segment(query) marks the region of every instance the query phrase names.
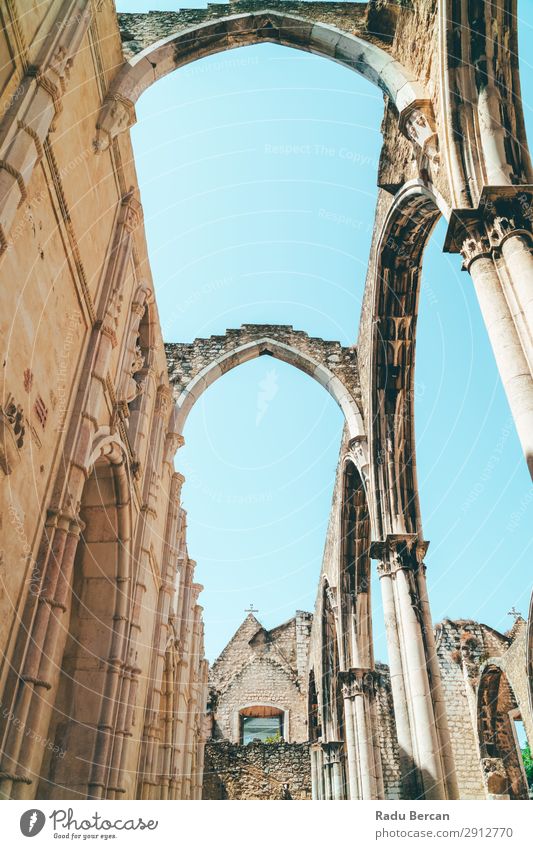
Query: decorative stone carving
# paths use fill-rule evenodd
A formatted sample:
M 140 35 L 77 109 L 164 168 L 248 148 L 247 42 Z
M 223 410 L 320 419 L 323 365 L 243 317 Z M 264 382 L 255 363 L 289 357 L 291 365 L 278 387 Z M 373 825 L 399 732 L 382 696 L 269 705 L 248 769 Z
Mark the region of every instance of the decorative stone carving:
M 491 257 L 491 245 L 488 237 L 480 233 L 476 233 L 466 238 L 462 243 L 460 250 L 463 260 L 463 269 L 469 271 L 472 263 L 476 260 L 483 257 Z
M 97 130 L 95 138 L 93 142 L 95 152 L 99 153 L 108 149 L 114 137 L 128 129 L 136 123 L 136 118 L 135 109 L 133 103 L 123 96 L 117 93 L 111 93 L 106 96 L 102 110 L 100 119 L 97 125 Z
M 404 133 L 420 150 L 423 155 L 427 157 L 431 164 L 433 170 L 437 172 L 440 165 L 439 144 L 432 108 L 430 102 L 420 103 L 416 102 L 410 106 L 408 111 L 400 117 L 400 126 Z
M 359 695 L 373 695 L 375 691 L 375 673 L 372 669 L 354 668 L 340 673 L 339 674 L 342 686 L 342 694 L 344 698 L 352 699 Z
M 143 211 L 142 204 L 135 195 L 133 188 L 123 197 L 123 204 L 125 213 L 124 224 L 126 230 L 131 233 L 143 222 Z M 145 288 L 146 294 L 146 299 L 152 294 L 149 290 Z
M 513 236 L 524 236 L 529 240 L 533 239 L 532 231 L 523 217 L 521 209 L 512 209 L 512 205 L 504 202 L 492 203 L 489 198 L 487 205 L 490 214 L 467 220 L 458 225 L 458 232 L 456 238 L 456 243 L 463 258 L 463 269 L 469 271 L 472 263 L 476 260 L 483 257 L 491 257 L 498 254 L 506 240 Z M 501 206 L 507 211 L 504 215 L 500 210 Z
M 397 534 L 395 535 L 388 535 L 384 541 L 372 542 L 371 547 L 371 557 L 381 561 L 378 566 L 378 573 L 381 577 L 388 574 L 393 574 L 400 569 L 414 572 L 426 569 L 423 562 L 429 543 L 421 539 L 415 534 Z
M 338 607 L 338 601 L 337 588 L 327 585 L 325 589 L 327 597 L 333 611 L 336 611 Z
M 349 446 L 351 452 L 355 463 L 360 473 L 366 489 L 369 487 L 370 481 L 370 469 L 368 451 L 368 442 L 366 436 L 357 436 L 350 441 Z
M 21 405 L 17 404 L 12 395 L 10 395 L 4 408 L 0 407 L 0 468 L 6 476 L 11 474 L 14 468 L 18 463 L 20 459 L 20 451 L 23 447 L 25 434 L 24 415 L 23 409 Z

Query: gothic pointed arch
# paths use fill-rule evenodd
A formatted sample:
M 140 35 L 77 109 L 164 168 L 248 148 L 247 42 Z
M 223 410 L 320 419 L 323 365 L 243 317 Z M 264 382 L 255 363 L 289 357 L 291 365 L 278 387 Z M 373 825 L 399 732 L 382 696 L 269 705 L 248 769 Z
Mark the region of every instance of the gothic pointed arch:
M 344 414 L 348 431 L 351 437 L 364 436 L 364 429 L 359 400 L 360 394 L 358 377 L 357 354 L 354 347 L 343 347 L 339 343 L 311 337 L 301 331 L 295 331 L 292 326 L 274 325 L 243 325 L 240 329 L 226 331 L 224 335 L 195 340 L 191 343 L 170 343 L 166 345 L 170 381 L 173 386 L 177 412 L 174 426 L 181 434 L 189 413 L 196 401 L 213 382 L 235 367 L 261 356 L 271 356 L 296 367 L 320 383 L 336 401 Z
M 209 55 L 235 48 L 258 43 L 273 43 L 313 53 L 333 60 L 360 74 L 383 90 L 394 106 L 400 127 L 408 137 L 418 142 L 423 135 L 422 147 L 436 135 L 430 97 L 416 75 L 386 49 L 386 42 L 379 46 L 376 39 L 369 38 L 364 25 L 356 27 L 358 34 L 354 31 L 354 22 L 348 18 L 343 23 L 342 8 L 337 16 L 339 26 L 318 20 L 312 10 L 310 18 L 302 17 L 306 11 L 299 5 L 297 15 L 285 8 L 256 10 L 228 16 L 223 14 L 192 26 L 184 26 L 184 19 L 176 20 L 176 30 L 157 40 L 158 24 L 154 21 L 147 29 L 141 20 L 138 32 L 130 33 L 130 45 L 141 52 L 132 52 L 114 77 L 98 119 L 95 145 L 97 150 L 105 150 L 114 137 L 135 124 L 135 103 L 147 88 L 163 77 L 184 65 Z M 160 32 L 168 32 L 168 22 L 161 21 Z M 134 18 L 129 21 L 135 30 Z

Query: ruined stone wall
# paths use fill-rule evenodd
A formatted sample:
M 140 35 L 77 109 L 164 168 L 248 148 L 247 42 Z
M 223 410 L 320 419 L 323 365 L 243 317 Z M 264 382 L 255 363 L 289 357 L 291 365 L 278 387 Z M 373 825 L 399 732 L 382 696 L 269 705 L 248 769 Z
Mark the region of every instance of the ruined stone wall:
M 302 2 L 298 0 L 281 0 L 271 0 L 267 3 L 262 0 L 240 0 L 234 4 L 210 4 L 204 9 L 184 9 L 174 12 L 164 12 L 154 11 L 147 14 L 121 13 L 118 17 L 126 58 L 130 57 L 161 38 L 167 37 L 183 29 L 222 17 L 267 9 L 297 16 L 306 20 L 317 21 L 336 26 L 354 34 L 367 33 L 367 3 Z M 380 31 L 386 41 L 391 36 L 383 19 L 381 28 L 379 17 L 373 21 L 374 28 Z
M 503 637 L 500 641 L 495 633 L 474 622 L 453 622 L 446 620 L 437 626 L 437 651 L 446 704 L 452 747 L 456 765 L 459 788 L 461 798 L 470 799 L 484 798 L 485 794 L 480 766 L 480 758 L 477 737 L 477 714 L 475 689 L 477 684 L 480 659 L 491 654 L 500 655 L 507 646 L 507 642 Z
M 225 334 L 196 339 L 191 343 L 166 343 L 166 349 L 170 378 L 177 395 L 195 377 L 204 369 L 218 363 L 224 373 L 235 364 L 232 358 L 226 359 L 232 353 L 243 346 L 265 339 L 270 339 L 308 358 L 314 363 L 324 366 L 337 376 L 358 402 L 360 396 L 357 369 L 357 354 L 355 348 L 342 346 L 339 342 L 313 337 L 288 325 L 274 325 L 244 324 L 240 328 L 227 330 Z M 295 355 L 291 360 L 291 352 L 287 352 L 286 360 L 297 365 L 302 365 Z M 314 366 L 309 364 L 309 373 L 314 373 Z
M 253 743 L 243 746 L 224 741 L 211 742 L 206 743 L 203 791 L 202 798 L 208 800 L 224 799 L 231 800 L 276 800 L 281 798 L 283 783 L 288 782 L 290 795 L 296 800 L 311 799 L 311 775 L 309 749 L 307 743 L 281 743 L 271 744 Z
M 445 621 L 437 625 L 437 650 L 447 710 L 452 746 L 456 764 L 461 799 L 486 799 L 486 790 L 481 769 L 478 724 L 479 720 L 478 687 L 484 667 L 493 662 L 505 672 L 515 695 L 528 738 L 532 739 L 531 712 L 529 706 L 525 654 L 525 642 L 526 624 L 521 619 L 508 634 L 501 634 L 486 625 L 470 620 Z M 514 745 L 514 741 L 509 741 L 509 746 Z
M 529 694 L 530 683 L 528 679 L 526 656 L 527 623 L 523 620 L 519 619 L 509 635 L 512 640 L 506 652 L 501 656 L 499 665 L 505 673 L 507 677 L 515 695 L 530 745 L 533 745 L 533 716 Z
M 307 740 L 307 709 L 306 686 L 307 653 L 311 621 L 311 615 L 299 611 L 296 618 L 270 631 L 265 631 L 252 614 L 248 616 L 211 668 L 209 680 L 211 691 L 216 693 L 212 727 L 212 737 L 239 742 L 239 711 L 242 707 L 265 704 L 280 708 L 286 713 L 284 733 L 285 739 L 291 742 L 302 742 Z M 298 671 L 298 667 L 304 672 L 301 676 Z
M 379 746 L 383 775 L 385 798 L 392 800 L 402 798 L 402 792 L 398 746 L 396 733 L 389 668 L 385 664 L 376 663 L 376 701 L 377 723 L 379 735 Z

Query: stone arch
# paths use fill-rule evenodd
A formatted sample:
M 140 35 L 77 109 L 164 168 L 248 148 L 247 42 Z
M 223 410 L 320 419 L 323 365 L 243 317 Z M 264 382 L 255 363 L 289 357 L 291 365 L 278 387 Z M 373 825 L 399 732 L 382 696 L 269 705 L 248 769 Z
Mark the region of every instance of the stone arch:
M 48 734 L 58 750 L 47 751 L 39 795 L 46 798 L 72 798 L 73 793 L 80 798 L 105 798 L 109 777 L 110 753 L 113 745 L 118 693 L 122 677 L 130 602 L 131 485 L 124 448 L 104 427 L 95 440 L 79 510 L 81 532 L 76 548 L 68 597 L 65 601 L 70 619 L 60 638 L 59 664 L 60 672 Z
M 391 534 L 421 534 L 422 529 L 416 473 L 414 426 L 414 385 L 416 326 L 423 252 L 441 213 L 449 214 L 443 201 L 418 179 L 405 185 L 395 197 L 382 227 L 376 248 L 376 265 L 371 295 L 370 320 L 362 332 L 369 335 L 368 409 L 369 451 L 376 505 L 376 540 Z
M 342 410 L 350 438 L 362 437 L 364 433 L 363 421 L 359 404 L 359 389 L 356 352 L 354 347 L 344 348 L 338 343 L 308 337 L 305 333 L 293 330 L 290 326 L 244 325 L 238 330 L 228 330 L 225 335 L 196 340 L 189 344 L 166 344 L 170 380 L 176 400 L 176 414 L 172 427 L 181 434 L 187 417 L 195 402 L 214 381 L 237 366 L 261 356 L 268 355 L 294 366 L 315 379 L 330 393 Z
M 334 742 L 342 740 L 344 735 L 344 719 L 342 701 L 340 676 L 341 668 L 340 649 L 338 635 L 338 615 L 337 588 L 331 587 L 325 579 L 323 585 L 322 626 L 322 652 L 323 730 L 325 740 Z
M 281 729 L 280 734 L 281 738 L 287 742 L 291 741 L 290 716 L 290 711 L 280 703 L 272 702 L 261 700 L 240 704 L 236 709 L 234 722 L 235 740 L 242 743 L 243 741 L 243 721 L 245 717 L 258 718 L 262 716 L 269 717 L 279 717 Z
M 341 660 L 339 638 L 338 603 L 338 588 L 330 586 L 325 578 L 322 583 L 321 640 L 321 655 L 322 731 L 322 758 L 324 773 L 324 791 L 326 799 L 345 799 L 347 795 L 347 784 L 345 718 L 342 689 Z
M 227 16 L 220 16 L 202 23 L 180 29 L 153 43 L 149 43 L 139 54 L 134 55 L 119 68 L 108 93 L 98 119 L 95 146 L 97 150 L 106 149 L 114 137 L 135 124 L 135 103 L 146 89 L 161 78 L 186 64 L 213 54 L 238 47 L 262 43 L 274 43 L 323 56 L 350 68 L 381 88 L 395 106 L 399 116 L 400 127 L 410 139 L 417 140 L 420 134 L 418 126 L 410 125 L 409 120 L 416 111 L 418 124 L 423 111 L 423 119 L 428 125 L 423 144 L 434 135 L 434 124 L 430 98 L 424 87 L 415 76 L 389 53 L 371 40 L 354 34 L 353 20 L 346 23 L 346 29 L 281 11 L 267 9 Z
M 371 536 L 371 527 L 370 514 L 366 492 L 360 473 L 353 459 L 349 455 L 344 461 L 340 523 L 340 555 L 339 594 L 342 653 L 342 665 L 344 670 L 352 668 L 371 668 L 373 664 L 370 594 L 371 564 L 370 556 Z
M 440 196 L 421 180 L 407 182 L 393 199 L 373 248 L 373 264 L 368 283 L 366 318 L 361 328 L 358 348 L 367 350 L 368 373 L 362 378 L 367 391 L 369 455 L 375 516 L 375 529 L 372 556 L 379 560 L 378 570 L 386 619 L 392 687 L 402 768 L 402 781 L 411 798 L 456 798 L 458 792 L 427 591 L 424 559 L 429 543 L 423 539 L 416 470 L 414 419 L 414 378 L 416 328 L 423 252 L 440 214 L 449 217 L 449 210 Z M 432 697 L 416 702 L 407 690 L 430 693 Z
M 321 726 L 320 711 L 315 676 L 314 668 L 310 670 L 308 678 L 308 734 L 309 742 L 316 743 L 321 736 Z
M 507 675 L 501 666 L 491 660 L 481 670 L 477 694 L 477 710 L 478 732 L 482 768 L 485 784 L 490 798 L 529 799 L 529 794 L 527 781 L 513 724 L 514 719 L 520 716 L 520 705 Z

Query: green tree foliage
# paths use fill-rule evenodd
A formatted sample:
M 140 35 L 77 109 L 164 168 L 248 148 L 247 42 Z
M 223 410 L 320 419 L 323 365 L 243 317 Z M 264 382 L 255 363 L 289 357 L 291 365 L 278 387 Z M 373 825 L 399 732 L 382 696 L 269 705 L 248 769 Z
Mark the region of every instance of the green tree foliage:
M 533 790 L 533 759 L 529 743 L 522 750 L 522 756 L 526 774 L 529 787 Z

